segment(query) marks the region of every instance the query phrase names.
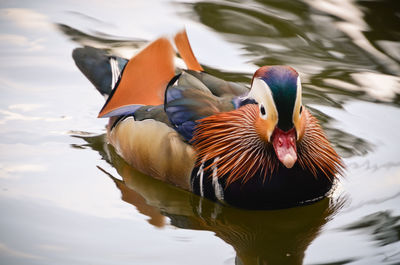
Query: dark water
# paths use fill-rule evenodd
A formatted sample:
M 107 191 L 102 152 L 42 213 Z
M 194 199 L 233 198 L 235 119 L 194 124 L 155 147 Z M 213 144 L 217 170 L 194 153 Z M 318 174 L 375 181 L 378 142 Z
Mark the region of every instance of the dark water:
M 400 4 L 396 1 L 307 0 L 303 1 L 145 1 L 42 1 L 1 1 L 0 6 L 0 90 L 2 94 L 0 101 L 0 264 L 400 264 L 400 107 Z M 313 205 L 277 211 L 246 211 L 215 204 L 146 176 L 130 167 L 104 142 L 105 120 L 95 118 L 103 103 L 102 99 L 73 64 L 71 50 L 80 45 L 92 45 L 129 58 L 138 48 L 161 35 L 172 34 L 185 26 L 195 53 L 206 70 L 222 78 L 248 84 L 255 69 L 267 64 L 289 64 L 300 72 L 303 83 L 303 101 L 320 120 L 336 150 L 343 156 L 347 167 L 346 173 L 330 197 Z

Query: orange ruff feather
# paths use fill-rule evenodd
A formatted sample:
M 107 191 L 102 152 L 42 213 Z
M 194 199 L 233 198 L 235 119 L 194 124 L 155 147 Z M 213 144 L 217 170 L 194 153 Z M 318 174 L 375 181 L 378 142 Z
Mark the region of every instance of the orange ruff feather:
M 203 71 L 203 69 L 199 63 L 198 62 L 192 50 L 185 30 L 182 31 L 175 35 L 174 41 L 179 52 L 179 53 L 187 66 L 189 70 L 199 71 Z
M 231 112 L 221 113 L 201 119 L 196 127 L 195 133 L 192 142 L 198 156 L 199 165 L 207 160 L 215 161 L 204 170 L 209 169 L 214 166 L 218 166 L 218 177 L 228 176 L 226 181 L 227 186 L 235 181 L 240 180 L 245 183 L 259 172 L 264 178 L 264 182 L 279 166 L 279 162 L 273 149 L 272 144 L 266 142 L 261 139 L 256 131 L 255 123 L 260 114 L 257 105 L 249 104 Z M 342 171 L 343 165 L 340 158 L 331 146 L 324 134 L 316 119 L 306 110 L 302 111 L 306 117 L 306 126 L 303 138 L 297 142 L 298 158 L 298 162 L 303 169 L 307 169 L 317 178 L 318 169 L 329 179 Z
M 331 145 L 319 124 L 317 119 L 306 109 L 304 107 L 305 123 L 306 123 L 304 135 L 301 140 L 297 142 L 298 162 L 302 168 L 306 168 L 311 171 L 315 177 L 317 174 L 317 170 L 319 170 L 332 181 L 331 176 L 336 177 L 337 174 L 342 175 L 345 167 L 341 159 Z
M 175 54 L 171 43 L 165 38 L 159 38 L 148 46 L 137 55 L 130 59 L 125 68 L 121 79 L 116 91 L 108 101 L 100 112 L 99 118 L 121 107 L 138 104 L 149 105 L 156 105 L 163 104 L 165 87 L 175 74 L 175 70 L 173 60 Z
M 218 178 L 228 174 L 227 186 L 237 180 L 241 179 L 243 184 L 246 182 L 260 170 L 266 179 L 268 173 L 272 173 L 278 165 L 278 160 L 276 157 L 271 145 L 263 141 L 258 135 L 254 123 L 259 114 L 257 105 L 249 104 L 231 112 L 221 113 L 201 119 L 196 127 L 195 133 L 192 141 L 195 149 L 198 155 L 198 162 L 202 164 L 206 160 L 216 161 L 206 169 L 210 168 L 215 164 L 218 168 Z

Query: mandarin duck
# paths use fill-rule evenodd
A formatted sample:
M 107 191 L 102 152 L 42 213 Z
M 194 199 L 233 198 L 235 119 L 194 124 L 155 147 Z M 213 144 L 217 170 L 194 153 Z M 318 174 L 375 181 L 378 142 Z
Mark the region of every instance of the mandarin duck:
M 329 142 L 317 120 L 302 103 L 302 89 L 299 74 L 290 66 L 263 66 L 254 73 L 250 88 L 240 84 L 223 80 L 206 73 L 195 57 L 189 43 L 185 30 L 175 35 L 173 42 L 166 38 L 158 38 L 129 60 L 108 54 L 102 50 L 91 47 L 76 48 L 72 53 L 77 66 L 107 100 L 98 117 L 108 117 L 107 140 L 127 163 L 146 174 L 209 199 L 241 208 L 259 209 L 286 208 L 318 201 L 327 195 L 344 166 L 342 161 Z M 175 53 L 173 43 L 188 69 L 177 69 L 174 63 Z
M 302 264 L 307 248 L 320 233 L 323 228 L 346 203 L 347 196 L 331 197 L 325 198 L 318 202 L 304 207 L 298 207 L 277 211 L 250 211 L 213 202 L 185 191 L 173 185 L 168 185 L 144 174 L 127 164 L 115 151 L 110 145 L 105 144 L 104 135 L 89 136 L 83 135 L 78 137 L 87 142 L 79 147 L 85 148 L 89 147 L 98 152 L 102 158 L 113 166 L 119 175 L 118 178 L 99 166 L 96 166 L 112 180 L 121 194 L 121 199 L 127 203 L 132 204 L 138 212 L 148 217 L 147 221 L 152 225 L 159 228 L 170 225 L 183 229 L 210 231 L 225 242 L 233 247 L 236 253 L 235 264 L 245 265 L 250 264 Z

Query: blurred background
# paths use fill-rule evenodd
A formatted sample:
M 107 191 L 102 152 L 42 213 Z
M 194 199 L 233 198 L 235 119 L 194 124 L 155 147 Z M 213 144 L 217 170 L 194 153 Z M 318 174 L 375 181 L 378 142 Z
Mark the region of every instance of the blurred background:
M 137 1 L 120 0 L 12 1 L 3 0 L 0 4 L 0 185 L 0 264 L 400 264 L 400 258 L 400 36 L 400 6 L 398 0 L 385 0 L 221 1 L 169 1 L 159 0 Z M 347 171 L 329 198 L 310 206 L 276 211 L 245 211 L 215 204 L 183 191 L 151 179 L 125 164 L 105 142 L 103 137 L 107 120 L 96 118 L 104 100 L 75 66 L 71 56 L 73 48 L 86 45 L 102 48 L 113 54 L 129 58 L 150 41 L 160 36 L 171 36 L 184 27 L 187 31 L 194 52 L 206 71 L 222 78 L 248 85 L 255 70 L 262 65 L 283 64 L 292 66 L 299 72 L 303 83 L 303 102 L 320 120 L 330 140 L 347 165 Z

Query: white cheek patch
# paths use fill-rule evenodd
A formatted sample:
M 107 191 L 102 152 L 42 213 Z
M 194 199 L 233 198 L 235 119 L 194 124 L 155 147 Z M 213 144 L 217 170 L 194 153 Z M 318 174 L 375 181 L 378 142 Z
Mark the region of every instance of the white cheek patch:
M 300 79 L 300 76 L 298 76 L 297 81 L 297 85 L 296 89 L 297 89 L 296 95 L 296 99 L 293 112 L 293 120 L 294 120 L 296 116 L 298 118 L 300 114 L 300 109 L 302 102 L 302 87 Z
M 300 119 L 300 111 L 302 103 L 302 87 L 300 79 L 300 76 L 298 76 L 297 81 L 297 87 L 296 98 L 294 107 L 293 112 L 293 118 L 292 116 L 293 124 L 295 125 L 297 133 L 297 138 L 299 138 L 299 133 L 300 127 L 299 129 L 300 123 L 299 125 Z
M 266 114 L 261 116 L 261 118 L 270 120 L 277 123 L 278 119 L 278 115 L 274 100 L 273 99 L 271 90 L 269 87 L 262 79 L 258 78 L 254 78 L 251 90 L 249 93 L 249 97 L 255 99 L 260 106 L 263 105 L 265 109 L 266 113 Z

